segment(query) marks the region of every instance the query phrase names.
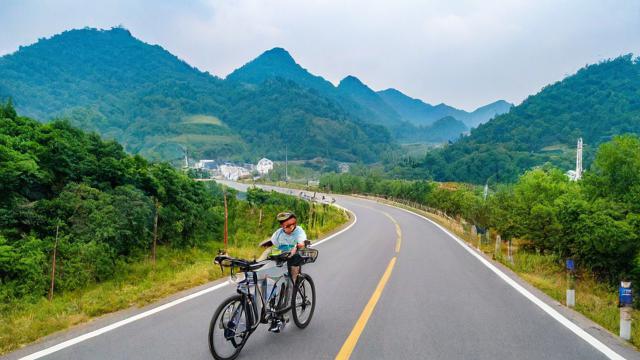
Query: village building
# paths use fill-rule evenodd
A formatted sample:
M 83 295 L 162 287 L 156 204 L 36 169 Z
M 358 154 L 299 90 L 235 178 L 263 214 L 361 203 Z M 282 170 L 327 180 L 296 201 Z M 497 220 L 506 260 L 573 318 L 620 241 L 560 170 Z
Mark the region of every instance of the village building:
M 266 158 L 261 158 L 263 159 L 260 159 L 256 167 L 256 170 L 262 175 L 267 175 L 269 171 L 273 169 L 273 161 L 270 160 Z
M 210 160 L 202 159 L 204 160 L 200 160 L 194 165 L 195 169 L 200 169 L 213 170 L 217 168 L 218 166 L 215 160 Z
M 227 180 L 236 181 L 240 179 L 250 177 L 250 171 L 242 167 L 229 164 L 224 164 L 219 167 L 221 175 Z

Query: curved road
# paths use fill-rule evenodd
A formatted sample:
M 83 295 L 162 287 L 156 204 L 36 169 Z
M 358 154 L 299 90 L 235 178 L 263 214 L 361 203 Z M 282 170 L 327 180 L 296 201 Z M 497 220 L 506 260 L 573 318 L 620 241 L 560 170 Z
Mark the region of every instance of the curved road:
M 365 359 L 581 359 L 638 358 L 638 354 L 608 335 L 583 325 L 608 345 L 593 344 L 582 338 L 520 293 L 477 258 L 473 253 L 433 224 L 411 213 L 367 200 L 338 196 L 337 203 L 349 209 L 358 217 L 352 227 L 318 246 L 320 254 L 317 262 L 303 268 L 315 279 L 318 306 L 308 329 L 299 331 L 291 321 L 280 335 L 269 333 L 266 326 L 260 326 L 251 337 L 240 355 L 239 359 L 333 359 L 340 354 L 340 358 Z M 228 284 L 146 317 L 60 349 L 49 347 L 78 335 L 78 329 L 9 355 L 12 360 L 19 357 L 57 359 L 211 359 L 206 338 L 211 315 L 220 302 L 235 291 Z M 97 325 L 90 325 L 84 332 L 92 331 Z

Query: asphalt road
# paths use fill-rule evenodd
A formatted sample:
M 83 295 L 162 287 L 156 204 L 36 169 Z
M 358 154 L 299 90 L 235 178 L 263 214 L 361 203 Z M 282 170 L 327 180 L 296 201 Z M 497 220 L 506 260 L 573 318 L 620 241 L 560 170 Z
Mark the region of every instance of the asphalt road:
M 267 326 L 261 326 L 251 337 L 240 355 L 240 359 L 333 359 L 341 350 L 394 258 L 395 262 L 387 283 L 361 332 L 350 355 L 352 359 L 605 359 L 605 354 L 567 328 L 509 285 L 463 247 L 433 224 L 401 210 L 366 200 L 337 196 L 337 203 L 351 210 L 357 217 L 355 224 L 348 230 L 318 246 L 320 253 L 316 263 L 304 267 L 303 271 L 311 275 L 315 282 L 317 294 L 316 311 L 309 327 L 300 331 L 291 321 L 281 334 L 268 333 Z M 206 340 L 210 318 L 218 305 L 236 291 L 229 285 L 47 355 L 45 359 L 212 359 Z M 57 340 L 51 339 L 44 343 L 10 354 L 8 358 L 18 358 L 52 345 Z M 614 343 L 612 347 L 616 353 L 628 358 L 637 358 L 637 352 Z

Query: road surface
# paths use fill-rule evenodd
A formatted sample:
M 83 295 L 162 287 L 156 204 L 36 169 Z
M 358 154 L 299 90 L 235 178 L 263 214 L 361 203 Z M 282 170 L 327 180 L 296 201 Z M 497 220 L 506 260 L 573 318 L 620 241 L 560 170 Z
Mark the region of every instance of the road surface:
M 291 321 L 281 334 L 268 333 L 266 325 L 258 328 L 240 354 L 240 359 L 333 359 L 337 357 L 356 359 L 577 359 L 638 358 L 638 353 L 585 324 L 580 325 L 600 339 L 594 342 L 578 335 L 505 281 L 462 245 L 435 225 L 411 213 L 367 200 L 337 196 L 337 203 L 353 212 L 358 219 L 348 230 L 318 245 L 319 257 L 316 263 L 306 266 L 303 271 L 313 276 L 317 292 L 317 307 L 311 323 L 305 330 L 298 330 Z M 222 286 L 217 281 L 218 288 L 150 315 L 60 349 L 50 347 L 81 334 L 62 335 L 11 354 L 6 358 L 13 359 L 34 354 L 27 358 L 62 359 L 211 359 L 206 339 L 210 318 L 218 305 L 235 291 L 232 285 Z

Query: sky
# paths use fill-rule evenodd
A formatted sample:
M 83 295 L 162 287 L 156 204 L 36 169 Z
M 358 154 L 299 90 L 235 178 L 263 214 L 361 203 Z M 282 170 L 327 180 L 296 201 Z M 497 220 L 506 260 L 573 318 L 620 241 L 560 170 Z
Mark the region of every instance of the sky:
M 159 45 L 199 69 L 223 78 L 235 69 L 272 47 L 284 47 L 307 70 L 336 84 L 347 75 L 356 76 L 375 91 L 392 87 L 431 104 L 445 103 L 468 111 L 500 99 L 517 104 L 547 85 L 560 80 L 587 65 L 630 53 L 640 56 L 640 0 L 588 0 L 470 1 L 295 0 L 214 0 L 187 1 L 151 0 L 56 0 L 0 0 L 0 55 L 15 52 L 18 48 L 69 29 L 91 27 L 106 29 L 121 25 L 142 41 Z

